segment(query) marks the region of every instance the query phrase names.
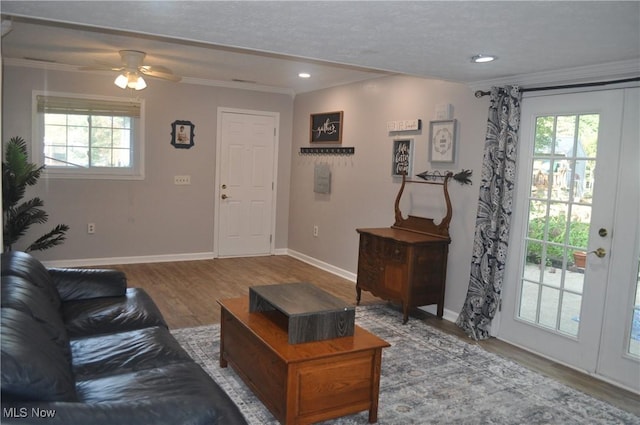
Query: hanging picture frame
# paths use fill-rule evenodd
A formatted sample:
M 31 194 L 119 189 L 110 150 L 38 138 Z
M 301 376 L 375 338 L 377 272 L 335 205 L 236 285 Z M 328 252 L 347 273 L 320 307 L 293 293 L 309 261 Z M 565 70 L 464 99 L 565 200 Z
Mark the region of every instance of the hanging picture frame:
M 413 139 L 393 139 L 392 164 L 392 175 L 395 177 L 400 177 L 403 175 L 410 176 L 412 172 L 413 154 Z
M 429 151 L 429 161 L 432 163 L 451 163 L 455 162 L 456 142 L 456 119 L 450 120 L 432 121 L 430 122 Z
M 172 128 L 172 135 L 171 144 L 176 148 L 188 149 L 194 146 L 194 130 L 195 126 L 190 121 L 176 120 L 171 124 Z
M 310 115 L 310 143 L 329 143 L 342 144 L 343 116 L 343 111 L 335 111 L 337 112 L 332 112 L 313 114 Z

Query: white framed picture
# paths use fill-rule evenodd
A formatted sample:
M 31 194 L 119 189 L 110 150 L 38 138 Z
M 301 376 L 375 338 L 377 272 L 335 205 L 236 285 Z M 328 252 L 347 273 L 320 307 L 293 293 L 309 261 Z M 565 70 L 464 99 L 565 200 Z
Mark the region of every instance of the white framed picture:
M 454 119 L 452 120 L 430 121 L 430 127 L 429 150 L 429 161 L 433 163 L 451 163 L 455 162 L 456 139 L 456 127 L 457 121 Z

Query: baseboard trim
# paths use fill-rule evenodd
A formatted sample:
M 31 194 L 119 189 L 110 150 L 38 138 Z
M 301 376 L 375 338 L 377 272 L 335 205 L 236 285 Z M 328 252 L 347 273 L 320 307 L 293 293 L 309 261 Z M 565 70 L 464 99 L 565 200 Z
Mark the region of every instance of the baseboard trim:
M 173 254 L 146 256 L 116 257 L 95 258 L 68 260 L 46 261 L 41 262 L 47 267 L 79 267 L 102 266 L 125 264 L 152 263 L 182 261 L 207 260 L 215 258 L 214 252 L 202 252 L 200 253 L 178 254 Z
M 455 323 L 457 319 L 458 315 L 459 314 L 451 310 L 445 308 L 443 311 L 443 320 L 446 320 L 450 322 Z M 419 307 L 419 309 L 424 311 L 433 315 L 437 315 L 437 306 L 435 305 L 431 305 L 427 306 Z
M 348 280 L 355 283 L 357 275 L 353 273 L 317 259 L 306 255 L 301 253 L 294 250 L 287 250 L 287 255 L 288 255 L 301 261 L 314 266 L 328 272 Z

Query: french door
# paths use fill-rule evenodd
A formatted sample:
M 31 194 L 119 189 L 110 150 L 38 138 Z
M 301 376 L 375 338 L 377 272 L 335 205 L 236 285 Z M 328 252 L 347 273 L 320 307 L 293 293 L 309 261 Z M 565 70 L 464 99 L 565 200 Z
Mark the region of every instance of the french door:
M 513 249 L 508 259 L 499 332 L 500 338 L 636 391 L 640 393 L 640 374 L 638 268 L 640 238 L 638 234 L 640 163 L 638 124 L 637 126 L 639 89 L 620 89 L 595 92 L 525 98 L 522 102 L 521 130 L 515 212 L 510 244 Z
M 214 228 L 216 245 L 214 249 L 218 256 L 244 256 L 267 255 L 272 252 L 275 223 L 275 184 L 274 180 L 277 133 L 277 114 L 226 109 L 220 109 L 218 115 L 218 138 L 216 186 L 216 219 Z

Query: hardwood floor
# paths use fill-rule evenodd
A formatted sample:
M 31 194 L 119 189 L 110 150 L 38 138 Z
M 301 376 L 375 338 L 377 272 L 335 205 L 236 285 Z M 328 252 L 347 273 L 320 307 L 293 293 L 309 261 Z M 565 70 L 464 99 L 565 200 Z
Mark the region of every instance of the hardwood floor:
M 231 258 L 197 261 L 122 265 L 114 266 L 127 274 L 129 286 L 143 288 L 153 297 L 171 328 L 189 327 L 219 323 L 220 311 L 216 299 L 248 296 L 248 287 L 255 285 L 301 282 L 310 282 L 347 302 L 355 304 L 355 284 L 349 281 L 287 256 L 270 256 L 266 257 Z M 409 320 L 424 320 L 428 324 L 471 343 L 480 345 L 486 350 L 514 360 L 528 368 L 556 379 L 572 387 L 640 416 L 640 396 L 523 350 L 496 339 L 478 342 L 469 339 L 455 324 L 424 313 L 420 310 Z M 387 303 L 363 291 L 361 305 Z

